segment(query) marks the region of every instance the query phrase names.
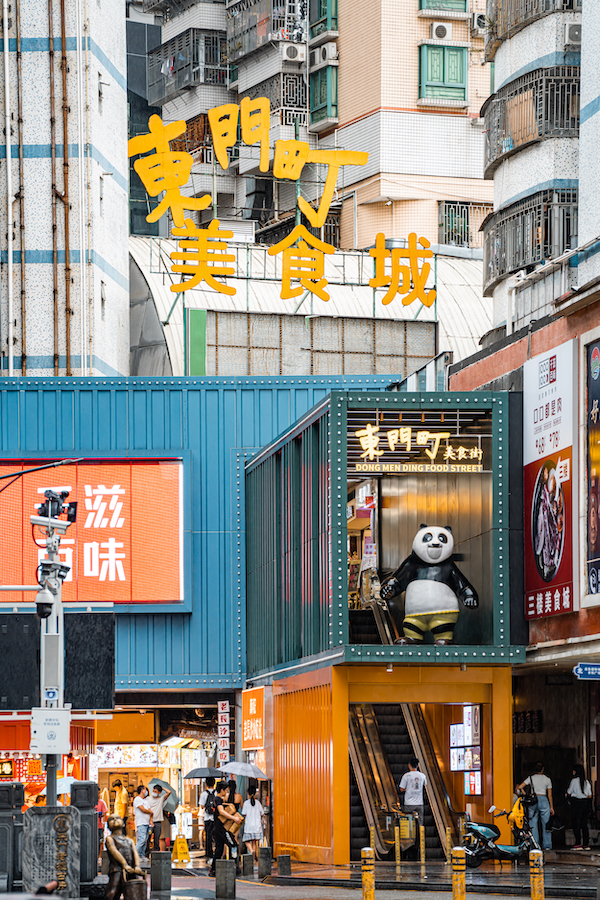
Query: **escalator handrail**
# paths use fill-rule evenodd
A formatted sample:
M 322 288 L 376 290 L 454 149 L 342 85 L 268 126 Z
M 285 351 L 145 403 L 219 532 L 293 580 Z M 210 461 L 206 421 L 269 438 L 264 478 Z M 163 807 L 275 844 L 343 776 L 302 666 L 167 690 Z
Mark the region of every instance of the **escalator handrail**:
M 431 743 L 431 739 L 427 728 L 425 728 L 428 740 L 428 754 L 429 758 L 428 762 L 430 766 L 435 767 L 436 771 L 436 775 L 439 775 L 439 783 L 442 788 L 442 792 L 444 796 L 448 810 L 454 816 L 458 818 L 466 816 L 466 811 L 457 811 L 453 806 L 444 780 L 439 766 L 435 752 Z

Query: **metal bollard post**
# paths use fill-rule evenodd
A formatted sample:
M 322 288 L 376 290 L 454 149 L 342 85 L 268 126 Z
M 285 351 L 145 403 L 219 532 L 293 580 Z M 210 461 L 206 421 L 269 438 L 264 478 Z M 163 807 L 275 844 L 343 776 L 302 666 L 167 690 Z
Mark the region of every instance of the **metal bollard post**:
M 375 855 L 372 847 L 366 847 L 361 849 L 362 871 L 362 894 L 363 900 L 375 900 L 375 882 L 374 861 Z
M 465 900 L 465 895 L 466 887 L 465 883 L 466 863 L 466 853 L 464 848 L 460 847 L 453 848 L 451 856 L 452 860 L 452 892 L 453 900 Z
M 531 900 L 544 900 L 545 895 L 544 884 L 543 861 L 543 852 L 540 850 L 532 850 L 529 854 L 531 895 Z
M 425 842 L 425 830 L 424 821 L 422 824 L 419 817 L 419 834 L 420 856 L 420 860 L 422 866 L 425 862 L 426 851 Z
M 446 830 L 446 864 L 451 864 L 452 858 L 452 850 L 451 827 L 447 825 Z
M 375 851 L 375 828 L 374 826 L 370 826 L 369 830 L 370 838 L 370 846 L 373 851 Z
M 395 836 L 395 853 L 396 873 L 399 874 L 401 866 L 401 856 L 400 833 L 400 829 L 398 825 L 396 825 L 394 830 Z

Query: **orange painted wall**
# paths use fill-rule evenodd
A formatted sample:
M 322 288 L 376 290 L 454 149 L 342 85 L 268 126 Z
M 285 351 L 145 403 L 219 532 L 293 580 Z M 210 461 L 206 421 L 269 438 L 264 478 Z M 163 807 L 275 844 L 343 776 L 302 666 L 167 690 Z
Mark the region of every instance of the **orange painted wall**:
M 155 717 L 153 712 L 147 712 L 143 714 L 136 712 L 119 713 L 115 711 L 112 720 L 97 720 L 97 740 L 98 744 L 111 743 L 155 743 Z

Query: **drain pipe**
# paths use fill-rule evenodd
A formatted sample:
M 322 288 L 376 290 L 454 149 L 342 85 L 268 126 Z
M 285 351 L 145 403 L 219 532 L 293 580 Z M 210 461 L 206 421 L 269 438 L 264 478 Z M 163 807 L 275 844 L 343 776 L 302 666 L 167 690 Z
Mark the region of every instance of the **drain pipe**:
M 57 188 L 56 167 L 56 140 L 55 75 L 53 11 L 53 0 L 48 0 L 49 59 L 50 63 L 50 117 L 52 200 L 52 231 L 53 253 L 53 304 L 54 326 L 54 375 L 59 376 L 59 346 L 58 323 L 58 252 L 57 221 L 57 200 L 60 195 Z
M 13 216 L 12 161 L 11 130 L 10 90 L 9 51 L 9 36 L 8 19 L 9 13 L 8 0 L 3 0 L 3 35 L 5 114 L 6 148 L 6 178 L 7 200 L 7 239 L 8 267 L 7 271 L 8 283 L 7 297 L 8 303 L 8 374 L 10 378 L 14 376 L 13 357 L 14 325 L 13 290 L 13 229 L 14 225 Z
M 89 62 L 89 41 L 90 31 L 87 4 L 87 0 L 84 0 L 84 28 L 85 50 L 85 75 L 86 97 L 86 161 L 87 183 L 87 254 L 88 276 L 88 362 L 89 366 L 88 375 L 92 376 L 93 372 L 93 282 L 92 259 L 92 213 L 91 190 L 91 154 L 90 131 L 90 109 L 89 86 L 90 69 Z
M 81 0 L 76 0 L 76 34 L 77 56 L 77 123 L 78 145 L 78 218 L 80 262 L 79 295 L 80 321 L 80 376 L 85 376 L 86 344 L 86 285 L 85 210 L 84 147 L 84 126 L 83 122 L 84 112 L 83 86 L 82 81 L 84 75 L 82 46 L 83 36 L 81 8 Z M 66 0 L 60 0 L 63 5 Z
M 72 314 L 70 293 L 71 283 L 70 250 L 69 246 L 70 236 L 69 218 L 70 212 L 69 181 L 68 142 L 68 110 L 66 36 L 66 19 L 65 0 L 61 0 L 60 6 L 61 12 L 61 54 L 62 88 L 63 148 L 63 192 L 62 196 L 64 216 L 65 257 L 65 308 L 66 330 L 66 376 L 72 376 L 71 357 L 71 318 Z
M 21 372 L 24 377 L 27 373 L 26 338 L 26 281 L 25 256 L 26 252 L 25 241 L 25 214 L 24 191 L 25 184 L 24 173 L 23 118 L 22 71 L 21 32 L 20 7 L 20 0 L 15 1 L 17 75 L 18 128 L 19 189 L 18 191 L 19 207 L 20 233 L 20 284 L 21 306 Z

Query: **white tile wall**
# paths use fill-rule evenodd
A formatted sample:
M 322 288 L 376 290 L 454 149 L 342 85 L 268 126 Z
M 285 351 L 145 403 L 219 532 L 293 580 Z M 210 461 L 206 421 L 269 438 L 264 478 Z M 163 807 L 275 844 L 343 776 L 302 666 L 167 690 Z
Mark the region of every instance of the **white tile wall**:
M 536 20 L 499 46 L 495 58 L 495 89 L 497 90 L 504 84 L 514 79 L 516 73 L 527 67 L 532 67 L 532 63 L 538 63 L 540 67 L 562 64 L 563 58 L 549 59 L 550 55 L 557 54 L 561 57 L 564 51 L 564 32 L 566 23 L 581 21 L 581 12 L 568 12 L 549 15 Z
M 204 2 L 200 1 L 180 14 L 165 22 L 162 28 L 162 42 L 164 43 L 191 27 L 206 30 L 226 31 L 226 16 L 224 3 Z

